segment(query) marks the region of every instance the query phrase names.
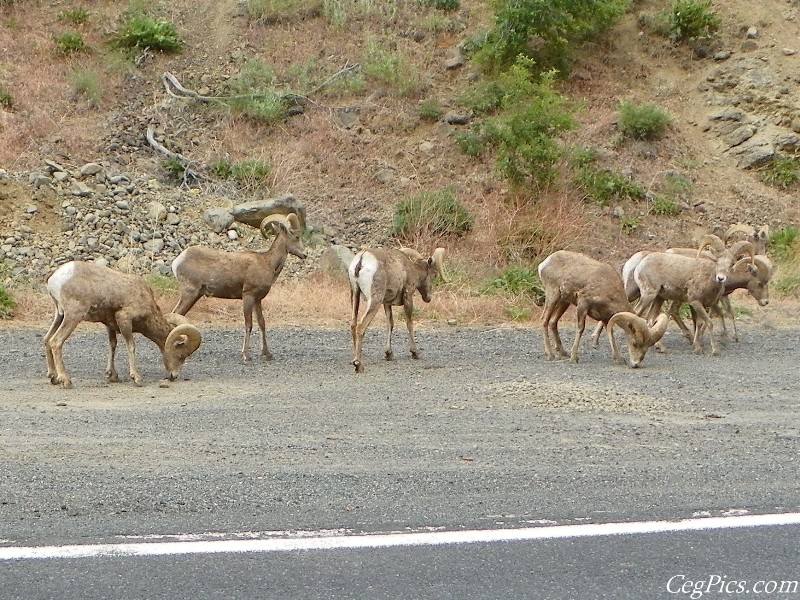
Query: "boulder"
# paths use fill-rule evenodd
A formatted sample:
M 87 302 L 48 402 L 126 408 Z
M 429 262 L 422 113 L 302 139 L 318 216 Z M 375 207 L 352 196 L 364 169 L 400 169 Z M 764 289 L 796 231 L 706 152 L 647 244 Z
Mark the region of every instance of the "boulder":
M 264 218 L 274 214 L 280 214 L 285 215 L 291 213 L 295 213 L 298 217 L 300 222 L 301 228 L 305 229 L 306 225 L 306 212 L 304 206 L 298 201 L 294 195 L 288 193 L 278 197 L 262 200 L 257 200 L 244 203 L 235 206 L 231 212 L 235 221 L 259 228 Z

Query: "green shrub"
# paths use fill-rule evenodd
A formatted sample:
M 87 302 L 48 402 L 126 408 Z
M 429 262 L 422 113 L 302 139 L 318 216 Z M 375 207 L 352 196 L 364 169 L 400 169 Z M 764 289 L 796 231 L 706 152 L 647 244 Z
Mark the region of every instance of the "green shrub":
M 362 71 L 365 76 L 376 80 L 396 91 L 399 96 L 405 97 L 415 94 L 421 87 L 421 78 L 414 65 L 397 52 L 393 52 L 371 38 L 366 45 L 362 63 Z
M 781 276 L 771 284 L 773 288 L 781 294 L 795 296 L 800 296 L 800 276 L 796 275 L 792 275 L 790 276 Z
M 663 190 L 666 195 L 673 198 L 687 198 L 690 196 L 694 186 L 693 181 L 675 173 L 670 173 L 665 176 L 663 184 Z
M 267 164 L 257 159 L 248 159 L 237 162 L 231 162 L 225 159 L 217 159 L 210 164 L 210 170 L 216 176 L 222 179 L 229 179 L 235 181 L 241 186 L 246 188 L 253 189 L 268 187 L 271 174 L 271 170 Z
M 781 189 L 788 189 L 797 183 L 800 178 L 800 160 L 794 157 L 776 157 L 761 169 L 761 179 L 768 185 Z
M 0 283 L 0 319 L 8 319 L 13 318 L 14 314 L 13 312 L 17 305 L 17 304 L 10 292 Z
M 771 251 L 778 260 L 787 260 L 793 255 L 793 248 L 800 234 L 800 229 L 790 226 L 775 231 L 770 234 L 770 243 Z
M 184 164 L 176 158 L 170 157 L 162 159 L 162 165 L 172 179 L 178 180 L 182 180 L 186 171 Z
M 148 15 L 139 13 L 133 13 L 129 15 L 121 28 L 110 36 L 109 43 L 112 47 L 126 51 L 134 51 L 148 48 L 153 51 L 170 52 L 178 52 L 184 47 L 175 26 L 165 21 L 160 21 Z
M 650 213 L 655 215 L 666 216 L 673 216 L 680 213 L 680 209 L 676 203 L 672 200 L 663 196 L 658 195 L 654 197 L 650 207 Z
M 286 119 L 288 107 L 283 95 L 274 88 L 276 76 L 272 68 L 259 59 L 247 60 L 241 71 L 233 80 L 231 84 L 231 91 L 235 97 L 226 101 L 232 110 L 262 124 L 268 125 Z
M 177 291 L 178 287 L 177 281 L 174 277 L 156 274 L 151 274 L 144 277 L 147 282 L 155 291 L 168 293 Z
M 555 166 L 563 153 L 554 138 L 562 132 L 575 127 L 571 103 L 554 88 L 555 72 L 551 71 L 537 76 L 532 69 L 534 61 L 520 56 L 515 64 L 497 78 L 496 84 L 503 92 L 498 112 L 474 130 L 478 137 L 467 141 L 473 142 L 482 139 L 497 152 L 496 164 L 500 173 L 514 185 L 524 187 L 547 185 L 554 179 L 557 173 Z
M 535 57 L 540 64 L 555 65 L 562 63 L 570 46 L 614 25 L 624 13 L 629 0 L 494 0 L 492 4 L 494 11 L 494 25 L 475 56 L 477 60 L 492 70 L 500 70 L 513 63 L 519 55 Z M 540 44 L 531 44 L 531 40 L 539 40 Z
M 721 23 L 720 19 L 712 9 L 710 0 L 677 0 L 672 6 L 668 13 L 667 17 L 670 39 L 677 42 L 709 37 L 718 30 Z
M 460 5 L 460 0 L 417 0 L 420 5 L 444 11 L 453 11 L 459 9 Z
M 489 143 L 489 139 L 480 125 L 473 125 L 467 130 L 454 133 L 453 137 L 459 148 L 466 154 L 471 157 L 476 158 L 483 156 L 487 151 Z
M 438 99 L 427 99 L 421 103 L 419 113 L 421 119 L 429 121 L 437 121 L 442 118 L 444 111 Z
M 11 109 L 13 106 L 13 97 L 8 89 L 4 86 L 0 84 L 0 106 L 7 109 Z
M 417 234 L 451 234 L 460 235 L 471 230 L 474 224 L 474 219 L 471 215 L 456 197 L 454 191 L 448 187 L 438 191 L 426 192 L 404 199 L 397 204 L 393 217 L 393 233 L 400 237 L 407 237 Z
M 92 71 L 84 70 L 70 72 L 70 81 L 75 94 L 85 97 L 91 107 L 98 107 L 102 96 L 103 90 L 102 84 L 98 75 Z
M 62 22 L 70 23 L 74 25 L 82 25 L 88 22 L 90 14 L 87 10 L 81 7 L 69 9 L 59 12 L 57 19 Z
M 621 226 L 623 232 L 629 235 L 633 234 L 639 227 L 639 221 L 635 217 L 625 216 L 621 218 Z
M 662 136 L 671 123 L 672 119 L 665 111 L 651 103 L 638 104 L 627 101 L 620 102 L 618 126 L 621 133 L 627 137 L 637 139 L 656 139 Z
M 503 101 L 505 95 L 505 91 L 496 81 L 491 81 L 480 83 L 470 87 L 459 95 L 457 102 L 459 105 L 469 109 L 477 115 L 485 114 L 493 111 L 500 107 Z
M 612 171 L 589 168 L 584 168 L 578 171 L 576 183 L 584 188 L 585 198 L 601 206 L 608 206 L 613 200 L 618 199 L 643 200 L 647 194 L 641 185 L 618 173 Z
M 496 277 L 490 281 L 487 287 L 489 292 L 499 291 L 515 295 L 530 295 L 537 304 L 543 304 L 545 297 L 543 285 L 538 275 L 536 268 L 521 264 L 513 264 L 503 271 Z
M 63 54 L 72 54 L 80 52 L 85 52 L 89 50 L 83 38 L 79 33 L 71 32 L 65 32 L 54 37 L 54 41 L 59 51 Z

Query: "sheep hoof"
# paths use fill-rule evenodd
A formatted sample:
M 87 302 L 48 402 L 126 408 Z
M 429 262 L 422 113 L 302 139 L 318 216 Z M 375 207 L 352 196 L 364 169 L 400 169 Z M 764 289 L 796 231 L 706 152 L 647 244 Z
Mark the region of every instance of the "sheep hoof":
M 411 352 L 412 359 L 418 359 L 420 358 L 420 354 L 417 352 Z
M 272 361 L 273 359 L 273 355 L 269 352 L 262 352 L 261 356 L 263 360 L 268 361 Z
M 120 382 L 119 381 L 119 376 L 117 372 L 106 372 L 106 378 L 107 382 L 112 383 Z
M 358 373 L 363 373 L 364 371 L 364 366 L 357 360 L 352 361 L 352 363 L 355 368 L 355 372 Z
M 57 385 L 61 382 L 58 376 L 54 374 L 48 374 L 49 379 L 51 384 L 53 385 Z
M 137 376 L 131 375 L 131 378 L 133 382 L 137 387 L 141 387 L 142 383 L 142 379 L 141 376 Z
M 242 354 L 242 359 L 243 363 L 247 363 L 250 362 L 250 355 L 248 354 Z
M 389 351 L 385 352 L 385 360 L 388 361 L 392 361 L 394 358 L 393 352 L 392 351 Z
M 63 378 L 61 381 L 62 388 L 65 389 L 71 389 L 72 387 L 72 383 L 70 379 L 68 378 Z

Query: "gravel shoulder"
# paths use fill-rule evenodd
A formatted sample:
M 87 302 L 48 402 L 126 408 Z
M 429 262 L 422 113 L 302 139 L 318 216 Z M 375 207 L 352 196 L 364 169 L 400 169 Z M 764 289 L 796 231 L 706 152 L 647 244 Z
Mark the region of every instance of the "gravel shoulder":
M 722 357 L 696 356 L 673 328 L 666 337 L 667 354 L 649 354 L 641 370 L 612 365 L 606 341 L 596 351 L 584 344 L 580 364 L 544 361 L 539 328 L 423 328 L 417 333 L 423 359 L 409 359 L 403 330 L 395 339 L 395 362 L 382 361 L 383 327 L 372 327 L 365 346 L 366 374 L 352 373 L 348 330 L 274 327 L 269 334 L 275 361 L 240 364 L 241 331 L 237 328 L 212 328 L 179 382 L 163 383 L 161 361 L 154 346 L 142 339 L 136 348 L 146 384 L 138 389 L 129 382 L 107 385 L 102 378 L 107 343 L 101 327 L 82 326 L 67 343 L 65 357 L 76 388 L 65 391 L 47 382 L 39 328 L 0 328 L 0 464 L 0 518 L 5 525 L 0 544 L 204 531 L 319 529 L 381 530 L 423 526 L 468 527 L 637 518 L 678 518 L 735 511 L 795 510 L 799 507 L 797 465 L 800 448 L 800 395 L 797 391 L 798 329 L 753 323 L 740 326 L 741 343 L 726 342 Z M 117 369 L 126 374 L 124 345 L 120 344 Z M 570 344 L 573 330 L 564 328 L 564 341 Z

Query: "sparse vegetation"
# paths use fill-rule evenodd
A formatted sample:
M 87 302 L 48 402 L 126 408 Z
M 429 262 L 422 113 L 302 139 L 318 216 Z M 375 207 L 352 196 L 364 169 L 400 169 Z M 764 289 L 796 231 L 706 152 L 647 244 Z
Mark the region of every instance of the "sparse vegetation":
M 668 12 L 666 18 L 668 25 L 668 35 L 671 40 L 677 42 L 701 39 L 709 37 L 717 31 L 721 23 L 720 18 L 712 9 L 710 0 L 676 0 Z
M 771 186 L 784 190 L 793 187 L 800 179 L 800 161 L 797 157 L 782 156 L 777 157 L 770 161 L 761 170 L 761 177 L 763 182 Z
M 427 99 L 421 103 L 419 113 L 421 119 L 429 121 L 437 121 L 442 118 L 444 111 L 438 99 L 433 98 L 431 99 Z
M 320 3 L 308 0 L 246 0 L 246 8 L 248 16 L 251 21 L 267 24 L 286 19 L 298 18 L 312 15 L 321 8 Z
M 7 109 L 11 109 L 13 106 L 13 97 L 8 89 L 4 85 L 0 85 L 0 107 Z
M 626 137 L 636 139 L 651 140 L 660 138 L 666 131 L 672 121 L 671 117 L 663 110 L 654 104 L 647 102 L 641 104 L 629 101 L 620 102 L 618 126 L 621 133 Z
M 420 5 L 444 11 L 452 11 L 457 10 L 460 6 L 460 0 L 417 0 Z
M 779 229 L 771 233 L 770 238 L 770 245 L 771 251 L 778 260 L 786 260 L 790 258 L 794 250 L 794 247 L 800 235 L 800 229 L 791 226 Z
M 420 90 L 420 76 L 415 67 L 398 52 L 390 50 L 385 46 L 371 38 L 367 43 L 363 58 L 362 71 L 365 76 L 381 83 L 393 90 L 401 97 L 411 96 Z
M 273 124 L 286 118 L 288 107 L 283 94 L 275 88 L 276 76 L 271 67 L 258 59 L 251 59 L 244 64 L 238 76 L 234 78 L 231 84 L 231 90 L 232 98 L 225 101 L 234 113 L 243 115 L 252 120 L 265 125 Z
M 78 70 L 70 73 L 70 80 L 74 93 L 78 96 L 84 97 L 90 107 L 95 108 L 99 107 L 102 96 L 103 88 L 99 75 L 93 71 L 87 70 Z
M 586 166 L 579 169 L 576 178 L 576 183 L 583 188 L 586 199 L 600 206 L 608 206 L 612 201 L 621 199 L 638 200 L 643 200 L 646 195 L 644 187 L 619 173 L 603 169 L 598 169 L 593 166 Z
M 59 12 L 57 17 L 59 21 L 77 26 L 86 24 L 88 22 L 90 15 L 89 11 L 82 7 L 75 7 L 77 8 L 66 9 Z
M 674 216 L 680 213 L 680 210 L 677 204 L 672 200 L 666 197 L 657 194 L 653 199 L 649 209 L 651 214 L 662 216 Z
M 17 304 L 10 292 L 0 283 L 0 319 L 9 319 L 14 317 L 14 310 L 17 306 Z
M 55 36 L 54 41 L 59 52 L 66 55 L 82 52 L 87 52 L 89 48 L 80 34 L 75 32 L 66 32 Z
M 226 159 L 217 159 L 211 163 L 210 168 L 211 172 L 216 176 L 222 179 L 229 179 L 235 181 L 242 187 L 246 189 L 256 189 L 268 187 L 271 175 L 271 169 L 267 164 L 259 160 L 253 159 L 249 159 L 237 162 L 232 162 Z
M 638 229 L 640 224 L 638 219 L 634 217 L 628 216 L 623 216 L 621 219 L 621 226 L 623 232 L 629 235 L 633 234 Z
M 393 233 L 402 238 L 407 238 L 417 235 L 461 235 L 471 230 L 474 223 L 474 219 L 458 199 L 451 188 L 446 188 L 441 190 L 421 193 L 402 200 L 396 206 L 393 218 Z
M 129 13 L 122 27 L 110 36 L 109 43 L 112 47 L 125 51 L 134 52 L 146 49 L 153 51 L 172 53 L 180 51 L 183 47 L 183 43 L 175 26 L 168 22 L 158 20 L 149 15 L 137 12 Z
M 495 292 L 499 291 L 513 295 L 522 295 L 532 298 L 536 304 L 540 305 L 544 303 L 544 289 L 535 267 L 531 267 L 524 264 L 512 264 L 491 280 L 487 286 L 488 292 Z

